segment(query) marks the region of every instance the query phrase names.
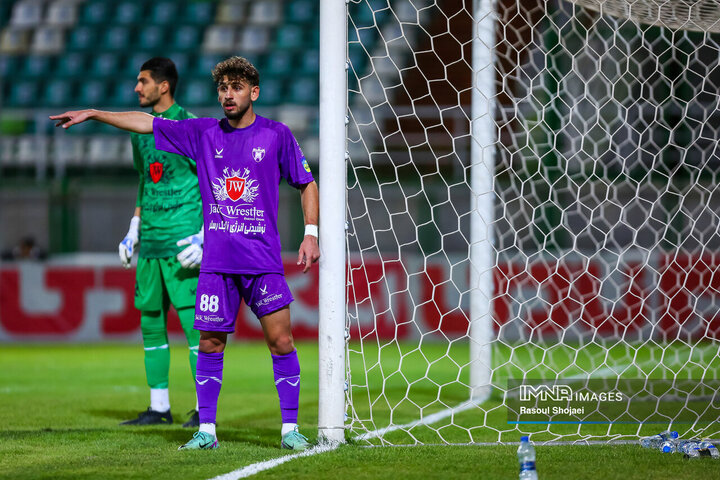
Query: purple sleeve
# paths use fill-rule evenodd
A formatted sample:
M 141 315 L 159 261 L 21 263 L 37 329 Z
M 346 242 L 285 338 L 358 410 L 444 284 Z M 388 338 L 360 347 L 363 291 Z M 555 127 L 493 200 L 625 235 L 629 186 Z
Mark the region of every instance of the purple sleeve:
M 153 131 L 156 149 L 196 159 L 196 149 L 198 144 L 197 139 L 199 130 L 196 128 L 198 119 L 176 120 L 164 119 L 160 117 L 155 117 L 153 121 Z
M 311 183 L 314 179 L 307 161 L 296 139 L 287 127 L 283 128 L 280 165 L 281 175 L 287 180 L 288 184 L 296 188 L 306 184 Z

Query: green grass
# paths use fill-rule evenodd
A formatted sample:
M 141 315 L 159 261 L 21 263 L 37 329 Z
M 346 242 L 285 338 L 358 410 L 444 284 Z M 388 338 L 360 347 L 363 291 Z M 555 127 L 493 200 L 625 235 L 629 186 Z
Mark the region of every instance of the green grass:
M 219 451 L 179 452 L 175 448 L 190 438 L 192 432 L 181 427 L 185 412 L 194 406 L 194 389 L 188 372 L 186 350 L 177 344 L 172 346 L 171 397 L 176 425 L 156 427 L 118 427 L 118 423 L 147 408 L 149 400 L 144 378 L 142 351 L 139 345 L 3 345 L 0 349 L 0 478 L 107 479 L 123 478 L 202 479 L 230 472 L 241 467 L 288 454 L 279 449 L 279 415 L 269 356 L 263 344 L 235 343 L 228 347 L 218 417 Z M 518 474 L 514 446 L 433 446 L 368 448 L 352 443 L 329 453 L 295 459 L 253 478 L 397 478 L 399 474 L 424 478 L 513 478 Z M 417 420 L 418 405 L 430 405 L 425 412 L 443 409 L 437 399 L 451 406 L 466 399 L 463 358 L 467 353 L 461 345 L 424 344 L 421 348 L 402 344 L 374 350 L 365 348 L 376 411 L 376 427 L 384 427 L 385 414 L 392 412 L 395 423 Z M 644 450 L 635 445 L 571 446 L 537 446 L 540 478 L 671 478 L 684 479 L 719 478 L 720 463 L 708 460 L 684 461 L 681 456 Z M 484 408 L 458 415 L 451 426 L 440 424 L 387 435 L 395 443 L 407 443 L 414 438 L 436 443 L 439 437 L 450 442 L 498 440 L 498 430 L 509 430 L 503 441 L 518 441 L 521 432 L 504 424 L 505 413 L 495 397 Z M 301 430 L 311 439 L 317 436 L 317 344 L 298 345 L 303 374 L 300 417 Z M 540 358 L 541 350 L 529 348 L 495 352 L 496 370 Z M 558 367 L 562 359 L 578 357 L 567 350 L 555 349 L 556 366 L 545 360 L 543 368 Z M 698 368 L 707 368 L 716 356 L 697 357 Z M 651 362 L 662 352 L 637 350 Z M 350 355 L 354 373 L 359 376 L 356 356 Z M 590 363 L 598 362 L 591 352 L 584 352 Z M 360 405 L 363 391 L 355 391 Z M 448 350 L 457 363 L 448 359 Z

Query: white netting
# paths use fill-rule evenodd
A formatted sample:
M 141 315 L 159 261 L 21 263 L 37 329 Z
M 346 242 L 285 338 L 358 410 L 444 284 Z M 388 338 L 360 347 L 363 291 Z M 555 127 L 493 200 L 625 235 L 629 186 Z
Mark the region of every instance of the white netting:
M 349 107 L 348 205 L 347 412 L 351 437 L 364 442 L 400 444 L 517 441 L 521 432 L 534 432 L 535 441 L 635 438 L 647 428 L 637 424 L 510 424 L 506 415 L 508 379 L 720 379 L 720 289 L 720 193 L 717 188 L 720 171 L 720 65 L 720 37 L 709 32 L 718 22 L 717 2 L 677 2 L 526 0 L 496 0 L 492 17 L 496 32 L 491 65 L 471 65 L 472 40 L 481 19 L 473 18 L 473 2 L 460 0 L 350 0 L 348 5 Z M 491 298 L 492 358 L 489 368 L 492 396 L 480 405 L 470 402 L 469 330 L 471 219 L 477 197 L 493 197 L 494 220 L 484 227 L 494 235 L 492 276 L 495 290 L 482 293 Z M 471 104 L 474 71 L 495 71 L 493 139 L 495 162 L 491 194 L 471 191 Z M 666 419 L 685 435 L 712 435 L 718 429 L 699 422 L 682 425 L 672 416 Z M 663 24 L 671 3 L 694 6 L 688 22 Z M 639 3 L 654 4 L 660 13 L 653 22 L 642 23 L 624 7 L 640 11 Z

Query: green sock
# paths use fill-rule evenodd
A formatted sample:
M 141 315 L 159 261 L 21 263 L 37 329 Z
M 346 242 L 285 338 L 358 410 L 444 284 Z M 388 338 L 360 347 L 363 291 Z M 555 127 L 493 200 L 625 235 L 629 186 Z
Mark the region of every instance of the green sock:
M 188 342 L 189 352 L 189 361 L 192 375 L 194 380 L 196 373 L 196 367 L 198 358 L 199 332 L 193 328 L 194 320 L 194 307 L 187 307 L 177 310 L 180 321 L 182 327 Z
M 167 389 L 169 382 L 168 378 L 169 374 L 170 356 L 165 316 L 162 311 L 155 311 L 149 312 L 143 311 L 141 314 L 141 326 L 145 355 L 145 366 L 148 385 L 153 389 Z

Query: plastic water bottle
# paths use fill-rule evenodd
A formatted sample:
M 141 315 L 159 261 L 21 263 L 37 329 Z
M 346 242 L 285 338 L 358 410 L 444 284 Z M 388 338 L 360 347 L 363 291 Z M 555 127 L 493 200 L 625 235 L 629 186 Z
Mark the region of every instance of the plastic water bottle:
M 663 442 L 659 449 L 664 453 L 673 453 L 677 451 L 677 445 L 675 441 L 671 440 L 665 440 L 667 441 Z
M 538 480 L 535 464 L 535 450 L 533 446 L 529 441 L 529 436 L 522 436 L 520 445 L 517 451 L 520 467 L 519 480 Z
M 640 438 L 640 443 L 642 447 L 647 448 L 654 448 L 662 450 L 666 441 L 672 442 L 678 438 L 678 433 L 675 431 L 665 431 L 658 434 L 647 437 Z
M 682 440 L 677 443 L 677 451 L 682 453 L 686 456 L 690 458 L 697 458 L 701 456 L 700 448 L 701 443 L 696 440 Z
M 700 449 L 704 452 L 709 456 L 713 458 L 720 458 L 720 453 L 714 444 L 706 440 L 701 442 L 700 443 Z

